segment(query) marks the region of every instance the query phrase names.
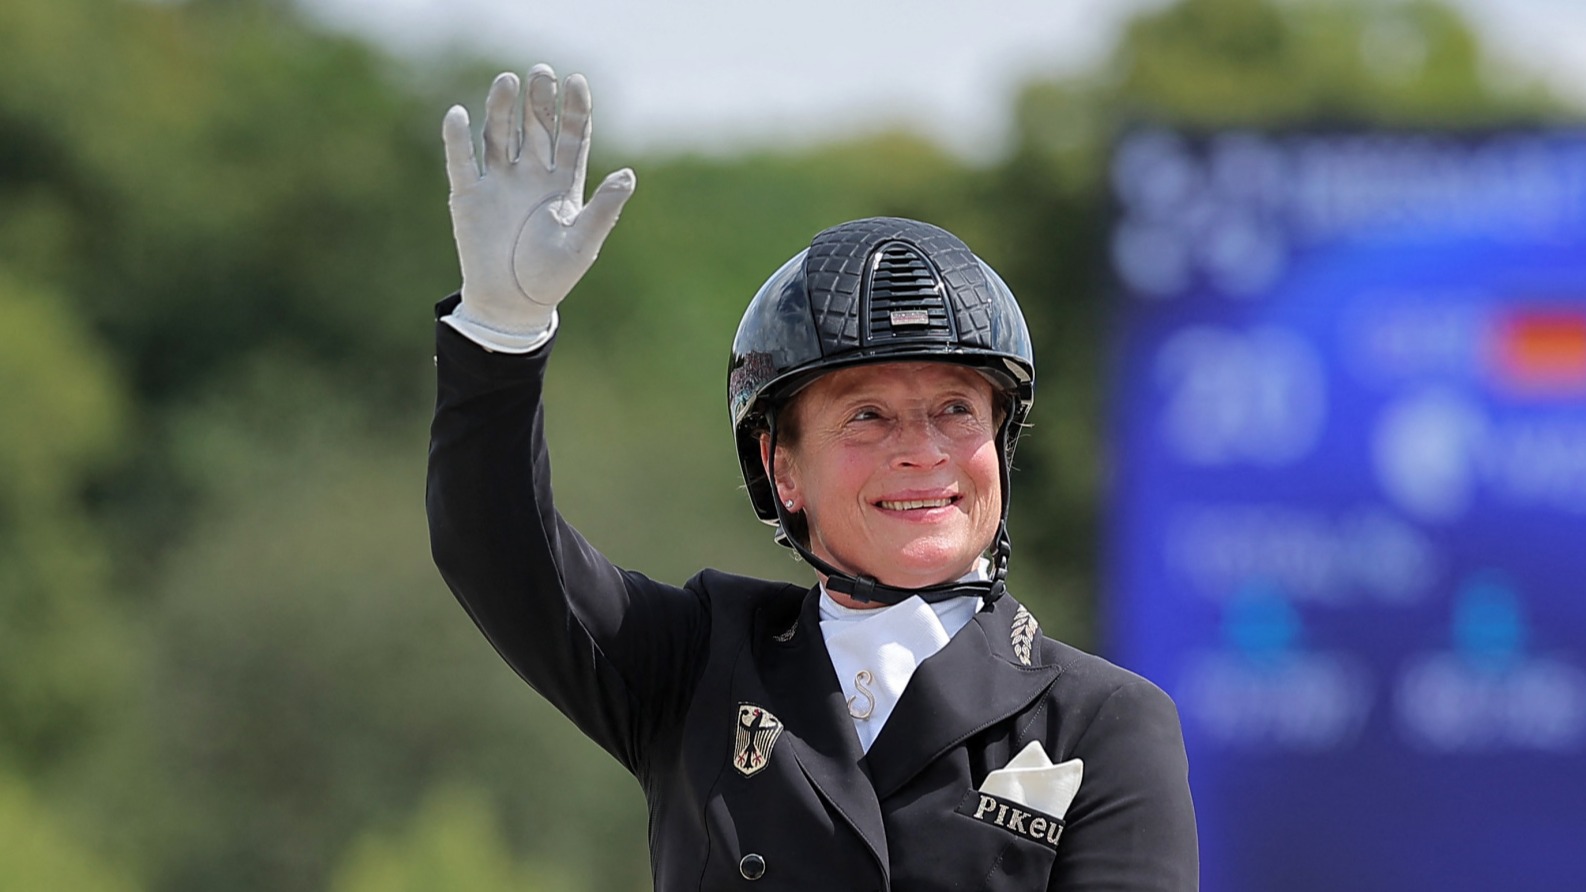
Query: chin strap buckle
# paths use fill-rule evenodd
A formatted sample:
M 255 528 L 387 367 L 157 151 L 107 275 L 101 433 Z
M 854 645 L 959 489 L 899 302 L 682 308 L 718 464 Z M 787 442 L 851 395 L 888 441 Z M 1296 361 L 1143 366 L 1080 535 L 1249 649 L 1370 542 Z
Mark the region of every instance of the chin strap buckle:
M 828 574 L 827 583 L 828 589 L 848 596 L 862 603 L 869 603 L 884 599 L 878 598 L 877 593 L 878 584 L 876 580 L 867 576 L 852 576 L 834 572 Z
M 876 600 L 876 580 L 866 576 L 853 577 L 851 590 L 848 594 L 856 600 L 862 603 L 869 603 Z

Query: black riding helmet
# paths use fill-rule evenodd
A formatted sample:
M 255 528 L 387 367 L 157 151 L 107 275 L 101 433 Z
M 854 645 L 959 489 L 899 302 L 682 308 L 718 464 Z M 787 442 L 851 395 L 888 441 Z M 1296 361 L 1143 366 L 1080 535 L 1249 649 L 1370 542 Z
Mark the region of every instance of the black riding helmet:
M 937 226 L 901 218 L 871 218 L 844 223 L 825 230 L 765 282 L 748 306 L 734 340 L 728 378 L 728 400 L 744 480 L 757 517 L 778 528 L 777 538 L 828 577 L 827 587 L 862 600 L 895 603 L 917 594 L 930 601 L 974 592 L 992 600 L 1001 594 L 1011 545 L 1006 530 L 1011 462 L 1018 434 L 1033 402 L 1034 364 L 1032 347 L 1022 312 L 1007 285 L 958 238 Z M 803 540 L 802 518 L 788 515 L 761 460 L 759 436 L 769 432 L 774 452 L 778 413 L 802 387 L 828 371 L 866 363 L 925 360 L 972 366 L 996 383 L 1004 410 L 998 433 L 1002 517 L 992 551 L 992 581 L 983 583 L 945 584 L 917 590 L 892 588 L 867 577 L 845 574 L 812 554 Z

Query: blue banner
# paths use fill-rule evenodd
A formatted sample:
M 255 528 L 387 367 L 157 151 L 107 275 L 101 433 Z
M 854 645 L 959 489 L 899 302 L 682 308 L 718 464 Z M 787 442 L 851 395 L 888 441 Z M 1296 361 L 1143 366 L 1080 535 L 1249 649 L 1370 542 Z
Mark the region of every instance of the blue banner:
M 1118 211 L 1111 246 L 1119 290 L 1114 360 L 1107 616 L 1111 655 L 1164 686 L 1181 708 L 1202 835 L 1203 888 L 1220 892 L 1586 890 L 1586 508 L 1586 133 L 1229 133 L 1196 135 L 1141 129 L 1119 143 L 1111 168 Z

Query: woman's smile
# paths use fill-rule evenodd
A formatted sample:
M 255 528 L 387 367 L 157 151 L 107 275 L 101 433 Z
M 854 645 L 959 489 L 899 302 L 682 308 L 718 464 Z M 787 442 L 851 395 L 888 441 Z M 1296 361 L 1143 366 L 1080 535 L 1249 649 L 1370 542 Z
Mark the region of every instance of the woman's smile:
M 996 441 L 997 421 L 992 384 L 971 368 L 939 362 L 895 362 L 850 367 L 822 376 L 798 395 L 789 410 L 791 434 L 779 444 L 775 469 L 779 496 L 808 518 L 811 551 L 844 571 L 870 576 L 890 586 L 921 587 L 955 579 L 967 572 L 992 541 L 1000 515 L 1000 480 Z

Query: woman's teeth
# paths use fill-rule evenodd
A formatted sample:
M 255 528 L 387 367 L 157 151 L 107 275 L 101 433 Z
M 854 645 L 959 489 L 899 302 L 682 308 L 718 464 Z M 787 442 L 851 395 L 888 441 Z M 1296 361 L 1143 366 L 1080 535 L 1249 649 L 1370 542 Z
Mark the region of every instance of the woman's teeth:
M 892 501 L 880 501 L 879 506 L 887 510 L 908 510 L 912 509 L 945 507 L 951 504 L 952 499 L 946 498 L 941 499 Z

